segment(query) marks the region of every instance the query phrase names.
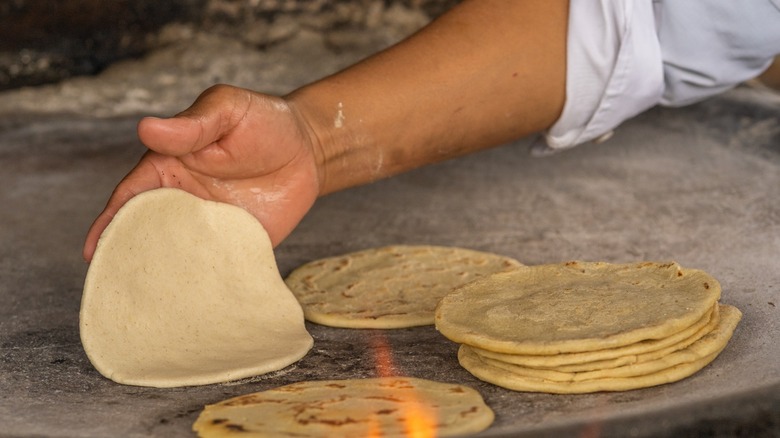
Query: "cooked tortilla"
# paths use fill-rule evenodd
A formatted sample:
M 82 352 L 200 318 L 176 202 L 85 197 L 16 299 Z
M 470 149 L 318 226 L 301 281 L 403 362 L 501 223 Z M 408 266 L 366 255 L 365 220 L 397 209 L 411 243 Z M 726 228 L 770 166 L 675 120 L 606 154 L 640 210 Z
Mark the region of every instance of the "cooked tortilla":
M 489 427 L 495 417 L 492 410 L 486 405 L 478 392 L 466 386 L 407 377 L 384 377 L 386 378 L 313 381 L 301 382 L 226 400 L 206 407 L 192 427 L 202 437 L 250 436 L 257 437 L 359 437 L 451 436 L 477 433 Z
M 525 355 L 545 355 L 594 351 L 622 347 L 642 341 L 663 339 L 689 328 L 711 311 L 720 296 L 720 285 L 715 279 L 702 271 L 682 268 L 676 263 L 656 263 L 614 264 L 595 262 L 567 262 L 569 263 L 526 267 L 492 275 L 465 285 L 443 298 L 436 309 L 436 327 L 445 336 L 454 341 L 494 352 Z
M 514 269 L 522 265 L 516 260 L 495 254 L 454 247 L 397 245 L 370 249 L 318 260 L 306 264 L 296 269 L 286 278 L 286 282 L 303 307 L 306 320 L 333 327 L 391 329 L 433 324 L 436 305 L 441 298 L 455 288 L 485 275 Z
M 549 370 L 528 368 L 480 357 L 466 346 L 462 346 L 458 355 L 461 365 L 474 375 L 483 380 L 512 390 L 569 394 L 603 391 L 618 391 L 634 389 L 669 383 L 688 377 L 712 362 L 725 347 L 730 339 L 741 317 L 741 312 L 733 306 L 721 305 L 721 318 L 714 330 L 689 346 L 661 358 L 621 367 L 578 373 L 565 373 Z
M 533 368 L 548 368 L 566 372 L 577 372 L 621 366 L 652 358 L 657 358 L 686 347 L 693 343 L 712 331 L 719 321 L 719 306 L 715 305 L 712 311 L 691 327 L 666 338 L 642 341 L 617 348 L 597 350 L 589 352 L 565 353 L 554 355 L 516 355 L 501 353 L 497 353 L 475 347 L 470 347 L 473 351 L 483 357 Z
M 159 387 L 198 385 L 234 380 L 281 369 L 302 358 L 312 346 L 313 340 L 305 329 L 302 310 L 278 272 L 271 243 L 265 230 L 255 218 L 239 207 L 203 200 L 178 189 L 159 189 L 139 194 L 121 208 L 100 238 L 85 280 L 80 316 L 80 333 L 85 352 L 96 369 L 107 378 L 123 384 Z

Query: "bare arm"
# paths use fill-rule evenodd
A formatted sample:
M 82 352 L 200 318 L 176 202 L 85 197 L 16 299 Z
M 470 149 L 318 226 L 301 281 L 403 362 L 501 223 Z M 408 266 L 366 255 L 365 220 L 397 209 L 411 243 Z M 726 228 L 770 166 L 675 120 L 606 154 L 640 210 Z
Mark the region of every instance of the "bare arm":
M 319 196 L 386 177 L 420 166 L 486 148 L 548 128 L 562 111 L 565 91 L 565 50 L 568 0 L 467 0 L 405 41 L 343 71 L 280 98 L 234 87 L 220 86 L 206 90 L 190 108 L 170 119 L 145 118 L 139 125 L 139 137 L 150 150 L 119 184 L 88 232 L 83 252 L 85 260 L 91 259 L 99 237 L 120 207 L 136 194 L 159 187 L 178 187 L 205 199 L 234 203 L 251 212 L 265 227 L 275 245 L 285 239 Z
M 321 195 L 399 173 L 416 167 L 492 146 L 548 128 L 559 117 L 565 98 L 565 61 L 568 0 L 467 0 L 407 40 L 344 71 L 298 90 L 288 97 L 292 107 L 308 122 L 317 154 Z

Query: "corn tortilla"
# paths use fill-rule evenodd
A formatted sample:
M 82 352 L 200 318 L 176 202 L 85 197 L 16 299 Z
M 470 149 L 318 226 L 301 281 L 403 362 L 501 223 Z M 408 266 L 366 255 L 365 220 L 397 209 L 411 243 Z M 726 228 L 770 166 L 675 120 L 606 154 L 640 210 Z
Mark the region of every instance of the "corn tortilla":
M 438 331 L 453 341 L 500 353 L 538 355 L 583 352 L 616 348 L 647 340 L 662 339 L 691 327 L 711 310 L 720 297 L 720 284 L 703 271 L 682 268 L 675 262 L 618 264 L 575 261 L 559 264 L 525 267 L 489 276 L 462 286 L 442 299 L 437 307 L 435 321 Z
M 303 307 L 306 320 L 333 327 L 391 329 L 433 324 L 436 305 L 442 297 L 457 287 L 489 274 L 514 269 L 522 265 L 514 259 L 490 253 L 461 248 L 424 245 L 396 245 L 369 249 L 313 261 L 294 270 L 285 280 Z

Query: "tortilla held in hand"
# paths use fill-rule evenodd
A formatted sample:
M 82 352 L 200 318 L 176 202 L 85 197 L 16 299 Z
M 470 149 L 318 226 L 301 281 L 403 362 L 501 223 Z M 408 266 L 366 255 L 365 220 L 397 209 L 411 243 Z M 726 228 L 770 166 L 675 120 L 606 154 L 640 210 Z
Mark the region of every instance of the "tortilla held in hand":
M 206 407 L 193 425 L 193 429 L 202 438 L 237 436 L 266 437 L 341 437 L 348 438 L 470 435 L 487 429 L 494 421 L 494 412 L 485 404 L 479 392 L 466 386 L 408 377 L 385 377 L 381 378 L 315 381 L 301 382 L 233 398 Z
M 440 299 L 457 287 L 490 274 L 512 270 L 523 265 L 514 259 L 505 256 L 462 248 L 425 245 L 395 245 L 378 248 L 373 248 L 313 261 L 294 270 L 285 281 L 302 305 L 306 320 L 331 327 L 390 329 L 434 324 L 434 311 Z
M 101 374 L 117 383 L 157 387 L 171 387 L 209 384 L 254 376 L 283 368 L 302 358 L 312 346 L 313 340 L 305 329 L 302 309 L 283 281 L 278 271 L 271 243 L 265 230 L 253 216 L 237 206 L 203 200 L 180 190 L 167 188 L 145 192 L 133 198 L 121 208 L 100 238 L 86 277 L 80 312 L 80 335 L 87 357 Z

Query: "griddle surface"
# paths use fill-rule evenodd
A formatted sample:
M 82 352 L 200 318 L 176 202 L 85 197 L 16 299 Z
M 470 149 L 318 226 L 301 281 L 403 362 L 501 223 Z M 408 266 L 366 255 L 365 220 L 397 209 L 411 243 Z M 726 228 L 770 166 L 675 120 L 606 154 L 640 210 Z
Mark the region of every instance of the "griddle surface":
M 376 376 L 375 346 L 389 344 L 397 370 L 402 374 L 441 381 L 460 382 L 477 388 L 497 414 L 495 425 L 484 436 L 556 436 L 562 433 L 592 436 L 653 436 L 679 434 L 714 436 L 780 434 L 780 143 L 780 110 L 775 101 L 753 100 L 749 90 L 737 90 L 720 98 L 680 110 L 655 109 L 624 125 L 610 141 L 543 158 L 529 157 L 527 140 L 322 198 L 299 227 L 276 251 L 282 274 L 312 259 L 388 244 L 430 244 L 458 246 L 507 254 L 529 265 L 578 259 L 606 261 L 675 260 L 683 265 L 708 271 L 723 283 L 723 301 L 741 308 L 745 315 L 729 346 L 709 367 L 681 382 L 635 391 L 567 396 L 513 392 L 476 380 L 456 363 L 456 347 L 430 327 L 388 331 L 338 329 L 309 324 L 316 345 L 302 361 L 279 372 L 239 382 L 190 388 L 156 389 L 118 385 L 100 376 L 89 363 L 79 343 L 78 312 L 86 265 L 79 256 L 84 233 L 115 185 L 144 152 L 135 136 L 136 117 L 101 119 L 63 115 L 17 115 L 0 120 L 0 398 L 0 436 L 191 436 L 190 427 L 205 403 L 302 380 Z

